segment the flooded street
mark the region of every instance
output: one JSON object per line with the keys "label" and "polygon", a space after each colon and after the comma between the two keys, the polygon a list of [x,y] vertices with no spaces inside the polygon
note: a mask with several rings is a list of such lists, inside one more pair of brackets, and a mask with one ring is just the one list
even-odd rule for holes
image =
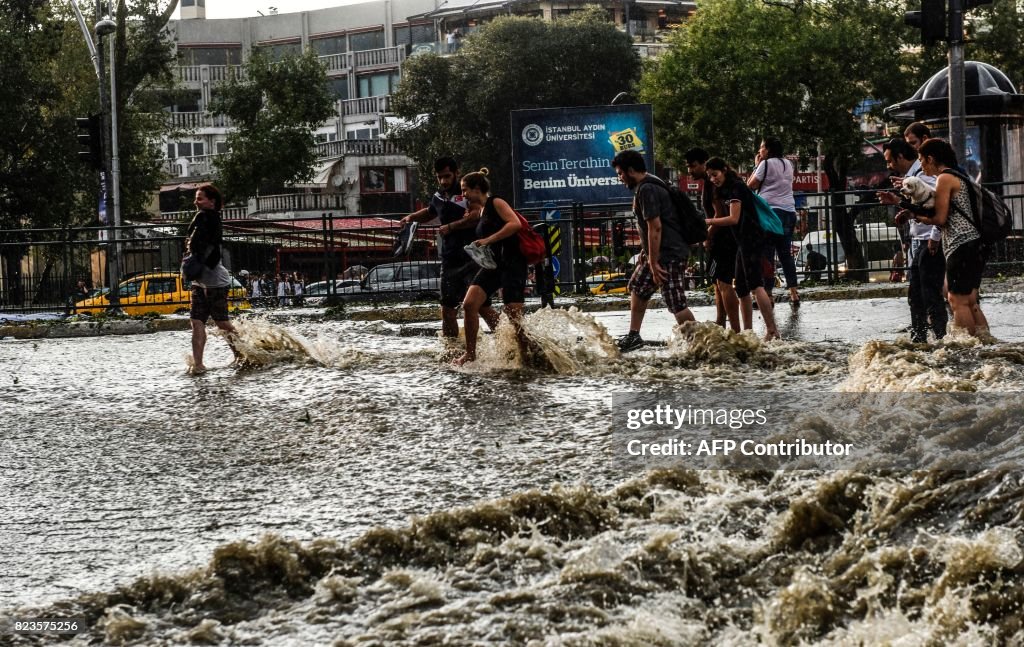
{"label": "flooded street", "polygon": [[[136,644],[214,643],[286,645],[407,644],[639,644],[874,643],[878,637],[967,635],[969,645],[1018,636],[1024,517],[1024,480],[1019,472],[903,473],[635,470],[615,457],[612,394],[653,390],[818,393],[893,391],[1024,392],[1024,331],[1018,294],[987,296],[983,304],[999,343],[983,345],[963,339],[923,348],[899,341],[910,317],[904,300],[822,301],[776,307],[783,342],[765,345],[700,327],[689,339],[674,333],[667,312],[651,310],[642,334],[660,344],[621,357],[611,340],[628,329],[628,313],[541,312],[530,317],[527,328],[555,370],[521,368],[508,330],[484,337],[478,362],[460,371],[446,365],[440,339],[400,336],[400,326],[381,322],[246,320],[241,325],[248,368],[234,370],[225,342],[211,334],[204,376],[185,375],[189,333],[0,342],[2,446],[0,514],[0,618],[51,607],[47,615],[90,618],[92,631],[75,639]],[[713,308],[698,307],[697,321],[713,319]],[[1010,439],[1007,451],[1021,451],[1021,441]]]}

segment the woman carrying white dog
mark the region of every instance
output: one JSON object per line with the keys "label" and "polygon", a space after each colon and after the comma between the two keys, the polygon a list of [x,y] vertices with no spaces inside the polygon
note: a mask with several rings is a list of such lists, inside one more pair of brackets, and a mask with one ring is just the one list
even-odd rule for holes
{"label": "woman carrying white dog", "polygon": [[919,222],[940,227],[942,236],[942,245],[946,259],[946,271],[950,303],[956,324],[976,337],[988,332],[988,323],[978,303],[978,293],[985,264],[984,253],[978,229],[975,224],[978,220],[971,200],[969,188],[965,186],[955,170],[958,166],[956,154],[948,142],[938,139],[927,139],[918,150],[924,172],[937,178],[935,190],[935,214],[931,217],[907,212],[905,217],[912,217]]}

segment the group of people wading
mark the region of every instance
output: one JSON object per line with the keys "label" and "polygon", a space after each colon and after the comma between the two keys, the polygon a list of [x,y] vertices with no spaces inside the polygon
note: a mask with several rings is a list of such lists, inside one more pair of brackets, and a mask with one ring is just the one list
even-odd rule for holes
{"label": "group of people wading", "polygon": [[[709,274],[714,282],[718,324],[736,331],[752,328],[754,301],[764,320],[767,340],[779,339],[770,291],[774,281],[775,254],[782,265],[792,306],[799,306],[796,271],[790,248],[796,217],[792,186],[795,170],[777,138],[765,137],[754,160],[754,171],[745,182],[727,162],[696,147],[684,153],[690,178],[703,181],[701,200],[708,228]],[[507,201],[491,194],[486,168],[460,177],[456,160],[443,156],[434,165],[438,188],[427,206],[402,218],[401,223],[439,221],[442,331],[447,338],[458,337],[458,307],[463,307],[465,319],[465,351],[452,362],[458,367],[476,360],[480,317],[494,330],[499,316],[490,303],[500,289],[506,315],[514,326],[521,351],[526,355],[530,347],[521,325],[529,267],[517,241],[522,221]],[[978,304],[978,290],[984,265],[984,252],[977,226],[976,207],[950,144],[930,137],[915,124],[907,129],[906,140],[892,140],[885,148],[886,162],[901,177],[915,174],[936,187],[934,213],[901,208],[896,224],[912,221],[913,243],[909,250],[912,340],[925,342],[929,323],[937,339],[945,335],[945,312],[936,296],[943,275],[956,324],[973,335],[987,332],[988,323]],[[617,343],[623,352],[643,347],[640,331],[649,300],[657,289],[678,324],[695,320],[686,300],[688,246],[683,237],[683,226],[666,184],[647,170],[642,154],[628,149],[615,155],[611,163],[620,181],[634,193],[633,204],[642,250],[627,286],[630,294],[630,329]],[[191,298],[193,372],[202,372],[206,322],[211,316],[233,346],[235,331],[227,316],[228,273],[220,261],[221,228],[219,191],[206,184],[196,191],[197,214],[188,229],[187,250],[204,256],[203,277],[193,282]],[[762,227],[753,202],[756,190],[782,221],[783,234],[773,234]],[[489,248],[494,267],[482,267],[472,259],[474,248]],[[879,197],[882,203],[907,205],[884,191]]]}

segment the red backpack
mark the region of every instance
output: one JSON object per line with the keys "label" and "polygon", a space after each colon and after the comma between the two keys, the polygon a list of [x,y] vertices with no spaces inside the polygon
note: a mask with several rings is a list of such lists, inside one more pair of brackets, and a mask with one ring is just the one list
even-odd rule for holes
{"label": "red backpack", "polygon": [[526,259],[527,265],[536,265],[542,263],[545,259],[547,254],[545,240],[533,229],[525,218],[520,213],[515,212],[519,220],[521,227],[518,233],[518,240],[520,251]]}

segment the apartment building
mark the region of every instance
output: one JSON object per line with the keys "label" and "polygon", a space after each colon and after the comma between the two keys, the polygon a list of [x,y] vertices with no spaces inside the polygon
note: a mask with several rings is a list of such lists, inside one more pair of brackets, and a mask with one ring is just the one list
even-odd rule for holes
{"label": "apartment building", "polygon": [[[410,57],[427,52],[450,54],[459,47],[462,39],[499,15],[522,15],[554,20],[583,9],[587,2],[579,0],[377,0],[312,11],[230,19],[205,19],[206,3],[218,0],[181,0],[181,19],[169,26],[179,59],[178,75],[187,92],[165,108],[173,124],[186,134],[165,141],[165,167],[169,177],[166,187],[187,186],[211,174],[213,158],[226,152],[226,137],[232,125],[226,118],[207,111],[220,85],[258,48],[274,58],[314,50],[325,66],[336,101],[335,116],[315,132],[322,159],[312,182],[301,188],[310,198],[310,212],[330,205],[339,214],[400,212],[411,208],[416,186],[412,161],[381,135],[389,109],[389,99],[401,79],[403,63]],[[676,0],[633,0],[629,2],[598,2],[608,10],[609,19],[633,35],[641,56],[657,55],[665,31],[695,11],[695,3]],[[251,204],[246,212],[289,213],[297,211],[295,199],[285,201],[293,208],[283,211],[274,200]]]}

